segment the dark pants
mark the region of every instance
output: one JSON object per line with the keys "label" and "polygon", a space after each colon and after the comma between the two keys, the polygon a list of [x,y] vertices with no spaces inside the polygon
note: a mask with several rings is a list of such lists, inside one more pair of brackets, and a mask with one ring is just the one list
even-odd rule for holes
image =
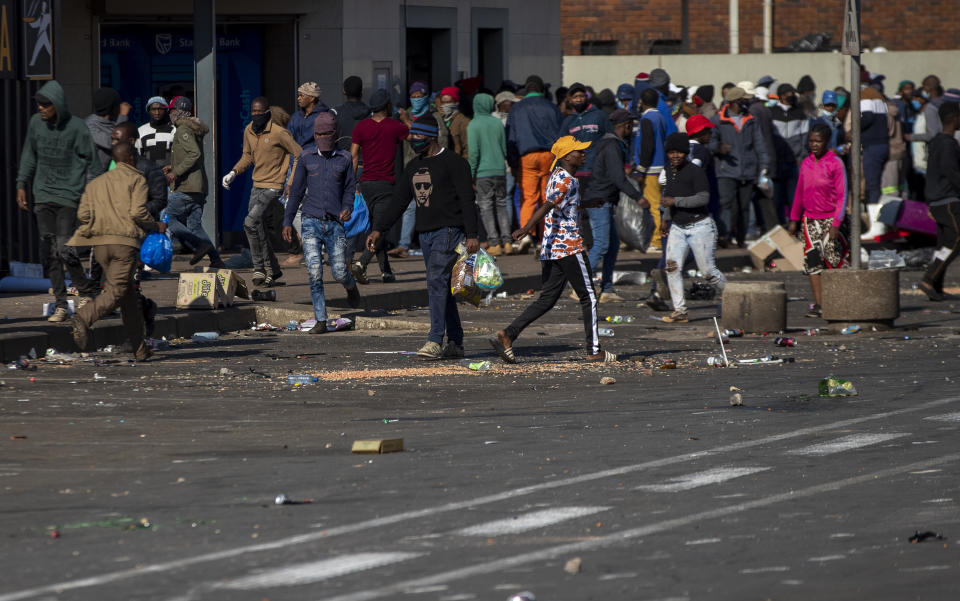
{"label": "dark pants", "polygon": [[960,253],[960,199],[945,204],[933,206],[929,209],[937,224],[937,248],[934,254],[934,258],[928,267],[922,279],[933,287],[942,294],[944,279],[947,269]]}
{"label": "dark pants", "polygon": [[83,295],[94,294],[98,283],[90,280],[85,276],[76,248],[65,245],[76,230],[77,208],[50,203],[35,204],[34,212],[36,216],[40,240],[40,258],[45,274],[51,281],[57,308],[68,308],[64,266],[69,274],[73,285]]}
{"label": "dark pants", "polygon": [[[364,181],[359,184],[360,191],[368,208],[371,223],[376,223],[379,215],[385,212],[393,196],[394,185],[385,181]],[[385,242],[381,236],[374,253],[365,248],[360,259],[361,264],[365,269],[375,255],[382,274],[392,273],[385,247]]]}
{"label": "dark pants", "polygon": [[266,221],[271,213],[272,205],[277,202],[281,192],[279,189],[254,188],[251,191],[249,199],[248,212],[243,225],[250,247],[254,271],[263,273],[276,277],[280,272],[280,266],[270,240],[266,225]]}
{"label": "dark pants", "polygon": [[451,279],[453,267],[458,257],[455,249],[464,239],[464,232],[460,228],[445,227],[431,231],[418,233],[425,264],[431,325],[428,340],[442,345],[445,333],[449,342],[459,345],[463,345],[463,331],[456,302],[451,292]]}
{"label": "dark pants", "polygon": [[515,340],[523,330],[554,307],[568,282],[576,293],[580,302],[586,339],[586,348],[589,355],[597,355],[600,351],[598,329],[597,297],[592,286],[592,273],[585,253],[577,253],[561,259],[542,261],[542,286],[540,296],[518,317],[504,330],[511,341]]}
{"label": "dark pants", "polygon": [[749,209],[754,186],[754,180],[738,180],[733,178],[721,177],[718,180],[718,187],[721,209],[721,217],[724,223],[724,228],[731,237],[735,237],[738,244],[743,244],[746,236],[749,220]]}
{"label": "dark pants", "polygon": [[221,258],[213,243],[205,232],[202,226],[202,218],[205,202],[205,196],[201,193],[187,193],[175,191],[169,193],[168,198],[167,210],[170,218],[168,228],[171,236],[175,237],[195,251],[206,244],[211,246],[208,255],[211,263],[219,263]]}
{"label": "dark pants", "polygon": [[126,337],[130,341],[135,354],[140,355],[147,351],[143,338],[144,330],[143,311],[138,300],[134,279],[139,259],[139,249],[131,246],[113,244],[94,246],[95,259],[101,264],[104,274],[104,290],[96,299],[77,310],[76,316],[89,327],[104,316],[109,314],[119,305]]}
{"label": "dark pants", "polygon": [[864,184],[867,204],[873,204],[879,202],[882,190],[881,183],[883,170],[889,155],[889,146],[886,144],[875,144],[863,147],[863,159],[862,157],[863,168]]}

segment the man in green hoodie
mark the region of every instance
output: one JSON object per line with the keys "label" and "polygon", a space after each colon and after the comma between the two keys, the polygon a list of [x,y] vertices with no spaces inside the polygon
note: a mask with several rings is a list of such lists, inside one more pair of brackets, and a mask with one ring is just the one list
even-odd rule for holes
{"label": "man in green hoodie", "polygon": [[77,209],[87,181],[102,172],[90,133],[83,120],[69,113],[64,92],[60,84],[53,79],[40,88],[35,97],[38,113],[31,117],[22,151],[17,179],[17,202],[22,210],[28,211],[27,186],[31,182],[40,241],[40,257],[45,273],[50,280],[56,300],[54,313],[48,319],[52,322],[62,322],[68,318],[68,307],[64,268],[69,272],[72,283],[82,295],[78,305],[82,306],[96,290],[96,284],[85,276],[77,251],[65,245],[76,229]]}
{"label": "man in green hoodie", "polygon": [[467,126],[468,159],[476,191],[477,202],[489,245],[488,252],[495,257],[501,254],[513,254],[510,220],[506,197],[506,135],[502,122],[491,114],[494,108],[494,97],[485,93],[478,93],[473,100],[474,117]]}

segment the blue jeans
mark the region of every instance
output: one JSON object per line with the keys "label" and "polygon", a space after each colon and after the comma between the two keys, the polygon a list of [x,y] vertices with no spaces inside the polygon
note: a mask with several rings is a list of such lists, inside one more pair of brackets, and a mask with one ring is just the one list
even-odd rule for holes
{"label": "blue jeans", "polygon": [[212,242],[203,229],[202,224],[202,218],[205,201],[204,195],[197,193],[185,193],[177,191],[171,191],[168,196],[167,211],[170,217],[168,228],[171,235],[179,239],[194,251],[207,243],[212,247],[208,254],[211,263],[220,262],[221,258]]}
{"label": "blue jeans", "polygon": [[592,270],[601,273],[601,292],[613,292],[612,276],[618,255],[620,242],[614,219],[614,206],[607,202],[601,207],[587,209],[593,236],[593,245],[589,252],[589,260]]}
{"label": "blue jeans", "polygon": [[347,268],[345,231],[343,225],[337,221],[325,220],[303,216],[302,221],[302,240],[305,262],[307,267],[315,319],[319,322],[327,320],[327,315],[323,282],[322,278],[323,274],[322,252],[325,246],[333,278],[349,291],[357,285],[351,273]]}
{"label": "blue jeans", "polygon": [[431,325],[428,340],[439,344],[443,343],[445,333],[449,342],[460,345],[463,343],[463,331],[456,302],[451,293],[451,279],[453,266],[458,257],[454,249],[465,239],[463,229],[452,227],[444,227],[428,232],[420,232],[419,237],[425,263]]}
{"label": "blue jeans", "polygon": [[668,286],[675,311],[685,314],[686,310],[683,283],[683,269],[688,253],[692,252],[698,268],[704,275],[709,283],[721,292],[726,284],[726,278],[716,266],[715,255],[717,236],[717,228],[712,218],[708,217],[683,227],[671,224],[665,254]]}
{"label": "blue jeans", "polygon": [[411,201],[402,216],[401,236],[397,246],[408,250],[412,244],[412,240],[415,229],[415,221],[416,205],[415,201]]}

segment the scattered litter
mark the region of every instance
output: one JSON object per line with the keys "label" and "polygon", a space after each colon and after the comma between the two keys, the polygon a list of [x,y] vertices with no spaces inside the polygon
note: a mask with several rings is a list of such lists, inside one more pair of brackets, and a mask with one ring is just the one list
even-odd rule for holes
{"label": "scattered litter", "polygon": [[903,257],[895,250],[874,250],[869,253],[868,269],[872,270],[881,269],[889,269],[906,267],[906,263]]}
{"label": "scattered litter", "polygon": [[729,366],[729,363],[727,355],[724,344],[725,342],[724,337],[721,333],[719,327],[719,323],[716,316],[714,316],[713,319],[715,327],[715,330],[717,334],[718,342],[721,346],[721,348],[723,359],[723,367]]}
{"label": "scattered litter", "polygon": [[203,332],[197,332],[192,335],[192,342],[201,342],[214,341],[219,338],[219,333],[211,331],[207,331]]}
{"label": "scattered litter", "polygon": [[818,387],[820,397],[858,396],[858,393],[852,382],[830,376],[820,381]]}
{"label": "scattered litter", "polygon": [[737,329],[726,329],[721,332],[724,335],[730,338],[739,337],[744,337],[744,329]]}
{"label": "scattered litter", "polygon": [[30,352],[29,350],[28,357],[31,359],[36,360],[38,357],[37,353],[35,348],[31,347]]}
{"label": "scattered litter", "polygon": [[297,331],[300,327],[300,323],[295,320],[290,320],[285,324],[284,329],[287,331]]}
{"label": "scattered litter", "polygon": [[327,319],[327,326],[328,332],[343,331],[353,329],[353,321],[348,318]]}
{"label": "scattered litter", "polygon": [[12,362],[8,365],[8,369],[17,370],[36,371],[36,365],[32,365],[29,360],[25,356],[21,356],[18,360]]}
{"label": "scattered litter", "polygon": [[600,378],[600,384],[603,385],[612,385],[616,384],[616,379],[612,377],[607,376]]}
{"label": "scattered litter", "polygon": [[741,365],[753,365],[776,364],[782,364],[786,362],[793,362],[792,358],[785,360],[773,355],[767,355],[760,358],[740,359],[736,362]]}
{"label": "scattered litter", "polygon": [[621,315],[616,315],[612,316],[606,316],[605,321],[618,324],[621,323],[632,323],[636,321],[636,317],[628,315],[625,316]]}
{"label": "scattered litter", "polygon": [[251,325],[251,330],[256,331],[281,331],[284,329],[277,326],[275,326],[267,322],[263,322],[258,324]]}
{"label": "scattered litter", "polygon": [[574,575],[580,573],[582,561],[580,557],[576,557],[567,561],[564,567],[564,571],[569,574]]}
{"label": "scattered litter", "polygon": [[633,271],[613,271],[612,276],[612,284],[629,285],[627,284],[638,285],[645,285],[649,280],[647,272]]}
{"label": "scattered litter", "polygon": [[840,334],[847,335],[854,334],[861,331],[861,327],[854,324],[842,329]]}
{"label": "scattered litter", "polygon": [[110,528],[117,527],[128,530],[145,529],[151,528],[154,525],[145,517],[138,520],[130,517],[124,517],[107,520],[88,522],[80,522],[48,527],[52,532],[69,529],[79,529],[96,527],[103,528]]}
{"label": "scattered litter", "polygon": [[170,344],[168,340],[164,337],[160,339],[149,338],[147,341],[149,347],[154,350],[170,350]]}
{"label": "scattered litter", "polygon": [[784,347],[793,347],[797,346],[796,340],[791,337],[777,337],[774,342],[777,346]]}
{"label": "scattered litter", "polygon": [[460,365],[469,369],[473,371],[488,371],[491,369],[491,365],[489,361],[480,361],[469,359],[464,359],[460,361]]}
{"label": "scattered litter", "polygon": [[753,268],[749,266],[746,266],[741,269],[742,274],[743,273],[748,274],[752,273],[753,269]]}
{"label": "scattered litter", "polygon": [[672,359],[664,360],[659,367],[659,369],[666,370],[673,370],[677,369],[677,365],[676,361]]}
{"label": "scattered litter", "polygon": [[226,376],[231,375],[235,373],[233,370],[226,367],[222,367],[219,371],[219,375],[222,376]]}
{"label": "scattered litter", "polygon": [[256,301],[268,301],[272,302],[277,300],[277,290],[264,290],[254,289],[251,293],[251,300]]}
{"label": "scattered litter", "polygon": [[50,532],[50,538],[55,539],[60,538],[60,534],[58,530],[55,529]]}
{"label": "scattered litter", "polygon": [[78,356],[70,353],[61,353],[52,348],[47,348],[45,355],[45,361],[53,363],[69,363],[78,359]]}
{"label": "scattered litter", "polygon": [[742,389],[735,386],[730,386],[731,395],[729,401],[731,406],[738,407],[743,405],[742,397]]}
{"label": "scattered litter", "polygon": [[359,454],[380,454],[396,452],[403,452],[403,438],[397,439],[359,440],[353,442],[351,453]]}
{"label": "scattered litter", "polygon": [[908,538],[908,542],[912,544],[923,542],[930,539],[937,540],[946,540],[946,537],[941,534],[929,531],[920,532],[916,530],[914,535]]}
{"label": "scattered litter", "polygon": [[506,291],[501,291],[495,295],[495,298],[500,299],[504,299],[508,298],[508,295]]}
{"label": "scattered litter", "polygon": [[113,345],[108,345],[97,350],[100,352],[110,354],[117,352],[117,348]]}
{"label": "scattered litter", "polygon": [[717,356],[712,356],[707,358],[707,365],[717,367],[727,367],[727,362],[723,357]]}
{"label": "scattered litter", "polygon": [[315,384],[320,378],[306,374],[291,374],[287,376],[287,384],[293,386],[303,386]]}
{"label": "scattered litter", "polygon": [[317,321],[316,319],[309,319],[300,323],[298,329],[301,331],[308,331],[312,329],[316,325]]}
{"label": "scattered litter", "polygon": [[819,334],[821,329],[817,328],[811,328],[804,331],[804,335],[809,336],[814,336]]}
{"label": "scattered litter", "polygon": [[598,328],[598,335],[604,337],[614,337],[614,330],[610,328]]}
{"label": "scattered litter", "polygon": [[100,373],[94,373],[93,378],[96,382],[97,381],[107,380],[107,376],[99,374]]}
{"label": "scattered litter", "polygon": [[292,505],[309,504],[314,501],[310,499],[295,500],[290,498],[286,495],[281,493],[282,494],[277,495],[274,501],[274,505]]}

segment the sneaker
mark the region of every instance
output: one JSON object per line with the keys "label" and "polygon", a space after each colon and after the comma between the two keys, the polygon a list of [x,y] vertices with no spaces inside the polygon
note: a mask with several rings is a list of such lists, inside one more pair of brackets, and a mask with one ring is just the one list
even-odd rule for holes
{"label": "sneaker", "polygon": [[431,360],[437,360],[442,358],[443,351],[440,345],[436,342],[428,341],[425,345],[418,350],[417,355],[423,358]]}
{"label": "sneaker", "polygon": [[284,285],[279,280],[283,274],[281,271],[266,277],[263,282],[263,287],[270,287]]}
{"label": "sneaker", "polygon": [[366,270],[360,262],[354,262],[351,266],[351,272],[355,280],[360,284],[365,285],[370,284],[366,274]]}
{"label": "sneaker", "polygon": [[501,256],[503,253],[503,247],[499,244],[495,244],[497,245],[492,245],[487,248],[486,252],[492,256],[496,257],[497,256]]}
{"label": "sneaker", "polygon": [[355,309],[361,307],[361,296],[357,285],[347,290],[347,299],[349,307]]}
{"label": "sneaker", "polygon": [[76,315],[69,321],[72,328],[72,335],[75,342],[80,351],[85,351],[87,346],[89,335],[89,328]]}
{"label": "sneaker", "polygon": [[408,249],[404,247],[397,247],[387,251],[387,255],[392,258],[404,259],[408,257]]}
{"label": "sneaker", "polygon": [[456,344],[448,341],[447,344],[443,346],[441,353],[441,358],[446,359],[461,359],[465,356],[463,344]]}
{"label": "sneaker", "polygon": [[382,283],[386,284],[388,283],[392,283],[396,282],[396,276],[392,273],[385,273],[381,275],[382,279]]}
{"label": "sneaker", "polygon": [[58,323],[66,321],[68,318],[68,312],[66,308],[61,307],[57,307],[53,313],[49,318],[48,316],[48,322]]}
{"label": "sneaker", "polygon": [[822,311],[820,305],[815,303],[810,305],[810,310],[807,312],[806,317],[813,318],[822,318]]}
{"label": "sneaker", "polygon": [[517,253],[525,254],[534,244],[534,240],[531,235],[527,234],[519,242],[516,247]]}
{"label": "sneaker", "polygon": [[213,251],[213,246],[209,243],[202,243],[195,251],[192,257],[189,262],[190,265],[195,265],[207,255],[212,249]]}
{"label": "sneaker", "polygon": [[625,302],[625,299],[614,292],[602,292],[599,298],[599,302],[603,303],[610,302]]}
{"label": "sneaker", "polygon": [[263,286],[266,278],[266,274],[262,272],[258,271],[254,271],[252,277],[252,281],[253,285],[258,287]]}
{"label": "sneaker", "polygon": [[662,312],[669,311],[670,309],[669,305],[663,300],[657,292],[653,292],[646,300],[646,305],[655,311]]}
{"label": "sneaker", "polygon": [[281,264],[282,266],[293,267],[299,266],[303,262],[304,256],[303,254],[290,254]]}
{"label": "sneaker", "polygon": [[666,323],[686,323],[689,321],[687,312],[684,312],[675,311],[669,315],[662,318],[662,321]]}

